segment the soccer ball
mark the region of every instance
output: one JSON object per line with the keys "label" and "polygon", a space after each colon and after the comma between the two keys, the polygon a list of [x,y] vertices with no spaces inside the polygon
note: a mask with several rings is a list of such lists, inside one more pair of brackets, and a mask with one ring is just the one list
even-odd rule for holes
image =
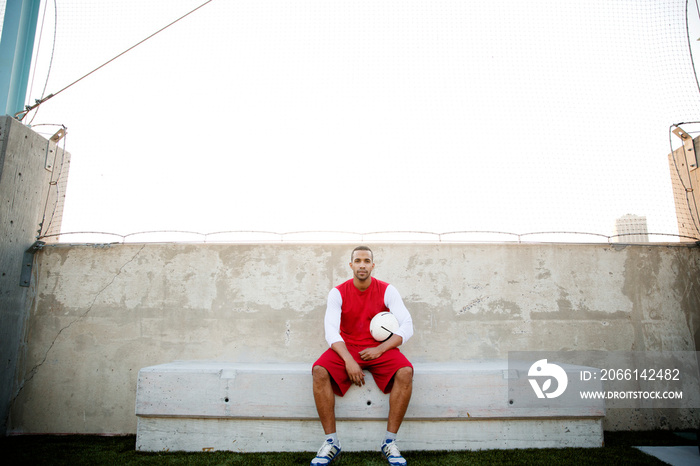
{"label": "soccer ball", "polygon": [[374,316],[370,323],[370,332],[373,338],[378,341],[381,342],[385,341],[391,337],[395,331],[399,329],[399,324],[397,318],[390,312],[383,311]]}

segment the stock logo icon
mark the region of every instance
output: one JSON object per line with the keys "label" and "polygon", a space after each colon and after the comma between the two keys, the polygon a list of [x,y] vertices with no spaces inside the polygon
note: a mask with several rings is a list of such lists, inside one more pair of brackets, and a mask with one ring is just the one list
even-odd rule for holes
{"label": "stock logo icon", "polygon": [[[538,398],[555,398],[559,396],[565,391],[568,384],[568,378],[565,371],[559,365],[547,362],[547,359],[541,359],[532,364],[528,371],[529,381],[535,393]],[[552,387],[552,380],[556,380],[556,388],[551,391]],[[540,386],[538,378],[545,378]]]}

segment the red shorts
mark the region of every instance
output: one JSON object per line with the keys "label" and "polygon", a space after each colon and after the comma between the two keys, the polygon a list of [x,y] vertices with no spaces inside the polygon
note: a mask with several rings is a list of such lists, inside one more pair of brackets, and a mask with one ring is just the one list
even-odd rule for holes
{"label": "red shorts", "polygon": [[[359,354],[365,347],[346,345],[349,351],[355,360],[363,370],[368,370],[372,375],[378,387],[385,393],[389,393],[393,386],[393,377],[398,370],[403,367],[413,367],[406,357],[396,348],[391,349],[378,358],[370,361],[365,361],[360,358]],[[347,374],[344,361],[334,350],[330,348],[323,353],[313,366],[321,366],[328,370],[331,377],[331,383],[333,390],[336,395],[343,396],[352,384]]]}

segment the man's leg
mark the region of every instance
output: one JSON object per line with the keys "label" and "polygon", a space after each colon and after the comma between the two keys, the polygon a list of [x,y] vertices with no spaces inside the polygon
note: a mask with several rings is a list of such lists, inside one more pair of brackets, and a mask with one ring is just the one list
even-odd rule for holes
{"label": "man's leg", "polygon": [[395,373],[393,386],[391,390],[389,402],[390,406],[387,427],[387,431],[396,434],[399,429],[404,418],[407,408],[409,404],[412,392],[413,368],[409,367],[402,367]]}
{"label": "man's leg", "polygon": [[336,422],[334,409],[335,407],[335,395],[332,388],[330,374],[324,367],[316,365],[312,369],[313,379],[313,391],[316,407],[325,435],[331,434],[336,432]]}
{"label": "man's leg", "polygon": [[382,454],[385,456],[391,466],[406,466],[407,464],[396,445],[396,435],[400,427],[406,412],[411,397],[412,389],[413,370],[412,367],[401,367],[394,375],[394,381],[390,396],[390,407],[386,435],[381,447]]}

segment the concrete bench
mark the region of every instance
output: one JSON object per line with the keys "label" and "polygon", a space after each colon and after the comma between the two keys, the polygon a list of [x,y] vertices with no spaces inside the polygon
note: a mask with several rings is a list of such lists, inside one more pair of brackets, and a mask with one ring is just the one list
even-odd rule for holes
{"label": "concrete bench", "polygon": [[[317,451],[323,436],[312,394],[311,364],[252,364],[206,361],[183,361],[143,368],[139,371],[136,401],[137,429],[137,449],[143,451],[205,451],[222,450],[248,452],[267,451]],[[415,364],[413,397],[399,434],[401,450],[465,450],[519,448],[600,447],[603,441],[602,419],[605,414],[604,401],[583,404],[547,401],[545,407],[529,408],[519,406],[519,394],[509,390],[509,379],[526,377],[522,372],[508,368],[508,361],[500,361]],[[364,387],[352,387],[344,397],[336,397],[338,432],[345,451],[378,450],[381,435],[385,432],[389,395],[382,394],[368,373]],[[564,367],[572,384],[578,377],[578,367]]]}

